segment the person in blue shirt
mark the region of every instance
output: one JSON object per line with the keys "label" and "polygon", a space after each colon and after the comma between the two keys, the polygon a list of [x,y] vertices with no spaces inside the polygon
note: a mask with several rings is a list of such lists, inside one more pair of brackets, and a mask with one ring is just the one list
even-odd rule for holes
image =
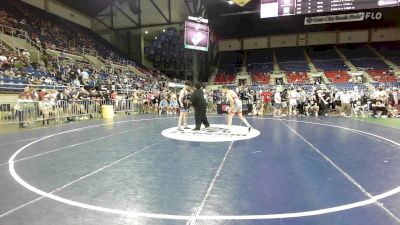
{"label": "person in blue shirt", "polygon": [[172,114],[177,114],[177,110],[179,106],[178,103],[178,102],[175,95],[172,95],[171,98],[169,108],[169,113]]}
{"label": "person in blue shirt", "polygon": [[169,107],[167,106],[169,105],[168,101],[164,98],[160,101],[159,106],[159,113],[162,114],[166,114],[168,110]]}

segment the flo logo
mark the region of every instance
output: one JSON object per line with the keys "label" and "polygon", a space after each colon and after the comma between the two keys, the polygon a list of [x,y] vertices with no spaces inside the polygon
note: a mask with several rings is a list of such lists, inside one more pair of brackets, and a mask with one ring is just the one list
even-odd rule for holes
{"label": "flo logo", "polygon": [[380,12],[365,12],[365,19],[369,19],[378,20],[382,19],[382,13]]}
{"label": "flo logo", "polygon": [[256,137],[260,135],[260,131],[253,129],[249,132],[248,128],[243,126],[236,126],[232,125],[230,131],[231,132],[227,132],[227,126],[219,124],[213,124],[208,128],[204,128],[199,131],[193,131],[194,126],[189,126],[190,129],[186,129],[182,131],[178,131],[176,127],[170,128],[162,131],[162,135],[168,138],[184,141],[203,142],[227,142],[241,140],[251,139]]}

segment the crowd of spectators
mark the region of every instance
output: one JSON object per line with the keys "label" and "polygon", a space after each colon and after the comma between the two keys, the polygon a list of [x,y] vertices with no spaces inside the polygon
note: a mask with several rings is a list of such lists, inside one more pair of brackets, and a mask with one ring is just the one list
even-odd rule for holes
{"label": "crowd of spectators", "polygon": [[115,63],[127,65],[128,64],[135,64],[127,56],[114,46],[109,43],[90,30],[86,28],[73,23],[34,7],[21,1],[8,0],[0,1],[0,22],[4,33],[18,37],[30,39],[39,46],[43,50],[50,49],[76,55],[87,54],[94,55],[101,58],[105,61],[111,61]]}
{"label": "crowd of spectators", "polygon": [[336,88],[322,88],[318,84],[310,89],[301,87],[297,88],[290,87],[286,88],[275,87],[256,91],[249,87],[241,87],[237,88],[240,97],[245,104],[247,113],[255,115],[266,115],[271,114],[275,116],[317,116],[321,115],[354,116],[368,117],[369,116],[387,118],[399,118],[400,100],[400,90],[396,87],[384,89],[383,86],[373,90],[364,89],[360,90],[356,87],[352,90],[340,90]]}

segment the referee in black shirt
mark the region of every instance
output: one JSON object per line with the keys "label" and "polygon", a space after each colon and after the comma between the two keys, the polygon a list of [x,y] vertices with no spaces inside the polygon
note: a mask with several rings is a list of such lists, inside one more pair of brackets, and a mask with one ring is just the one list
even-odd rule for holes
{"label": "referee in black shirt", "polygon": [[206,112],[207,104],[204,98],[204,94],[201,88],[201,84],[197,82],[194,85],[194,86],[196,90],[192,93],[191,98],[191,102],[194,109],[195,115],[195,122],[196,126],[194,130],[200,130],[201,124],[204,124],[206,128],[210,126],[206,116]]}

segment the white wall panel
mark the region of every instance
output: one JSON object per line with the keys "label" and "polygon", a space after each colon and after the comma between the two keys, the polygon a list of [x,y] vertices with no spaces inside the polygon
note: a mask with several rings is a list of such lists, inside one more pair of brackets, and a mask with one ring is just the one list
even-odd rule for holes
{"label": "white wall panel", "polygon": [[400,28],[390,28],[388,29],[375,29],[371,30],[371,41],[374,42],[394,41],[396,41],[400,40]]}
{"label": "white wall panel", "polygon": [[269,47],[268,44],[269,42],[268,37],[261,37],[259,38],[248,38],[243,40],[243,48],[244,50],[253,49],[264,49]]}
{"label": "white wall panel", "polygon": [[336,32],[317,32],[313,33],[310,33],[308,34],[307,43],[309,46],[314,45],[321,45],[336,44],[337,40]]}
{"label": "white wall panel", "polygon": [[299,33],[297,42],[298,46],[306,46],[307,42],[307,35],[305,34],[300,34]]}
{"label": "white wall panel", "polygon": [[65,19],[78,24],[87,28],[91,29],[91,19],[90,17],[78,12],[74,10],[72,10],[64,6],[59,3],[51,1],[48,1],[48,12],[52,13]]}
{"label": "white wall panel", "polygon": [[346,43],[364,43],[368,42],[369,36],[369,31],[367,30],[363,30],[361,31],[343,31],[339,33],[339,43],[343,44]]}
{"label": "white wall panel", "polygon": [[281,35],[279,36],[274,36],[270,37],[270,46],[271,48],[284,47],[290,47],[297,46],[297,35]]}
{"label": "white wall panel", "polygon": [[34,6],[43,10],[45,10],[45,4],[44,0],[22,0],[22,1]]}
{"label": "white wall panel", "polygon": [[219,41],[218,45],[219,47],[219,51],[232,51],[241,50],[241,43],[239,39],[233,39],[229,40],[223,40]]}

